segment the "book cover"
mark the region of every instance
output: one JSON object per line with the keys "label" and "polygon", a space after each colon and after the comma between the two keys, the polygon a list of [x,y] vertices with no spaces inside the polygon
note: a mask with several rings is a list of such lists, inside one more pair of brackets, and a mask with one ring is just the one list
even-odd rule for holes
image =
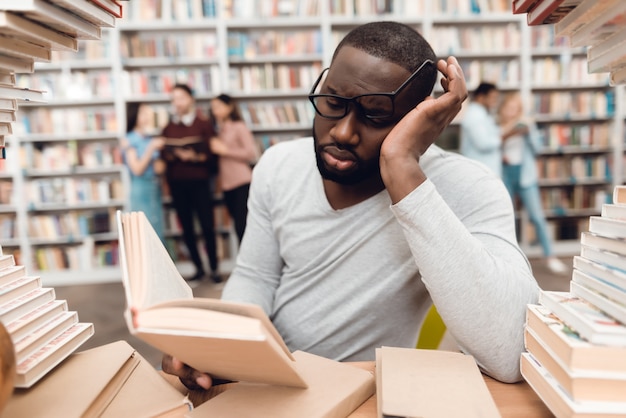
{"label": "book cover", "polygon": [[11,35],[27,41],[39,44],[57,50],[78,51],[78,41],[76,37],[70,36],[22,17],[14,13],[0,10],[0,32],[7,35]]}
{"label": "book cover", "polygon": [[626,205],[626,186],[620,185],[616,185],[614,188],[612,197],[613,201],[614,204],[619,205]]}
{"label": "book cover", "polygon": [[380,417],[453,417],[457,416],[483,418],[501,416],[473,357],[462,353],[434,350],[425,350],[391,347],[383,347],[376,350],[377,396]]}
{"label": "book cover", "polygon": [[591,370],[573,370],[564,365],[545,342],[540,339],[533,331],[527,328],[524,334],[525,345],[528,351],[554,378],[573,400],[580,401],[599,401],[616,402],[624,399],[626,391],[626,373],[620,373],[604,370],[599,371]]}
{"label": "book cover", "polygon": [[26,388],[30,387],[36,383],[43,377],[72,353],[81,345],[93,335],[94,331],[93,323],[76,323],[51,340],[17,365],[16,372],[15,387],[20,388]]}
{"label": "book cover", "polygon": [[102,8],[91,1],[79,0],[47,0],[60,7],[69,11],[87,21],[95,25],[107,27],[115,27],[115,17]]}
{"label": "book cover", "polygon": [[558,22],[575,8],[579,4],[581,0],[542,0],[535,5],[527,14],[527,21],[528,25],[536,25],[553,24]]}
{"label": "book cover", "polygon": [[346,417],[376,392],[375,379],[371,372],[350,365],[296,350],[293,355],[304,379],[308,385],[307,389],[264,384],[240,383],[200,405],[185,416],[190,418],[214,416],[219,417],[255,417],[289,418],[296,416],[311,418],[334,417]]}
{"label": "book cover", "polygon": [[118,224],[120,252],[120,261],[127,304],[126,315],[127,326],[132,334],[160,350],[177,358],[196,369],[222,379],[301,387],[307,386],[291,353],[267,316],[259,306],[204,298],[194,298],[191,289],[181,276],[163,244],[142,212],[123,213],[118,210]]}
{"label": "book cover", "polygon": [[539,302],[550,310],[572,328],[583,338],[592,343],[610,345],[626,345],[626,327],[614,319],[608,316],[596,307],[588,302],[568,292],[546,291],[540,291]]}
{"label": "book cover", "polygon": [[620,238],[626,238],[626,220],[622,220],[616,219],[606,218],[599,216],[589,216],[589,231],[601,235],[609,237]]}
{"label": "book cover", "polygon": [[626,374],[626,346],[609,346],[593,344],[583,339],[574,331],[548,309],[540,305],[527,305],[527,320],[526,327],[530,330],[549,346],[555,357],[568,368],[574,370],[590,370],[612,372]]}
{"label": "book cover", "polygon": [[626,289],[626,273],[599,263],[589,260],[579,256],[575,256],[573,262],[574,268],[586,274],[595,278],[600,279],[620,289]]}
{"label": "book cover", "polygon": [[575,269],[572,276],[572,282],[577,283],[602,295],[618,303],[626,306],[626,289],[621,288],[611,283],[596,277],[594,277],[583,272]]}
{"label": "book cover", "polygon": [[101,37],[101,27],[89,22],[69,11],[42,0],[20,0],[18,3],[13,0],[0,0],[0,10],[7,10],[19,13],[28,19],[39,22],[61,33],[81,39],[99,40]]}
{"label": "book cover", "polygon": [[604,313],[622,324],[626,324],[626,306],[594,290],[588,288],[577,282],[572,281],[570,284],[570,292],[593,305]]}
{"label": "book cover", "polygon": [[557,36],[570,36],[578,30],[591,22],[601,14],[612,7],[621,0],[605,0],[601,1],[593,0],[583,0],[580,4],[558,22],[555,22],[554,31]]}
{"label": "book cover", "polygon": [[559,417],[582,418],[598,417],[613,418],[623,417],[626,413],[626,402],[603,402],[589,401],[583,402],[573,400],[569,394],[563,389],[549,372],[529,353],[523,353],[520,361],[521,372],[523,377],[555,416]]}

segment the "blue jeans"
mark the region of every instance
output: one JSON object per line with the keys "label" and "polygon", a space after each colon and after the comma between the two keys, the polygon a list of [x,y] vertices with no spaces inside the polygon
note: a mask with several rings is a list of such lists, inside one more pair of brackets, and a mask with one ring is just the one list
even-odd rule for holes
{"label": "blue jeans", "polygon": [[527,187],[521,187],[520,181],[521,175],[521,165],[511,165],[503,164],[503,181],[512,199],[519,195],[532,223],[534,225],[536,233],[542,247],[544,255],[547,257],[552,255],[551,239],[548,234],[548,229],[541,203],[539,188],[537,183]]}

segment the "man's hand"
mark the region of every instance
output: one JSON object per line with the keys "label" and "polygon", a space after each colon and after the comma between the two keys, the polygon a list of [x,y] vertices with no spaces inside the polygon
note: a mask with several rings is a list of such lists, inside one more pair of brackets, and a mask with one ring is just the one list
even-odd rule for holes
{"label": "man's hand", "polygon": [[181,382],[190,390],[208,390],[212,385],[212,379],[208,374],[200,372],[183,363],[179,360],[169,355],[164,355],[162,361],[162,370],[166,373],[178,376]]}
{"label": "man's hand", "polygon": [[450,57],[445,61],[440,59],[436,67],[444,76],[441,81],[444,93],[436,98],[429,97],[419,104],[402,118],[386,137],[382,145],[380,159],[381,176],[390,195],[393,203],[396,203],[427,179],[419,166],[419,160],[421,156],[434,142],[460,111],[463,101],[467,98],[468,94],[466,85],[462,70],[456,58]]}

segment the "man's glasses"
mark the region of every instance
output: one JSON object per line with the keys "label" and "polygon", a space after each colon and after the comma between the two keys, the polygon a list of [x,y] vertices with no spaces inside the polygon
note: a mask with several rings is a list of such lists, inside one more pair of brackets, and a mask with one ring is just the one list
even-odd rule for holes
{"label": "man's glasses", "polygon": [[329,68],[324,69],[316,81],[308,97],[312,103],[317,113],[324,118],[333,119],[341,119],[348,114],[350,104],[354,103],[358,111],[367,119],[386,119],[391,118],[394,114],[395,109],[394,102],[395,98],[420,72],[425,66],[434,64],[432,60],[425,60],[402,85],[392,92],[386,93],[375,93],[359,95],[350,98],[332,94],[314,94]]}

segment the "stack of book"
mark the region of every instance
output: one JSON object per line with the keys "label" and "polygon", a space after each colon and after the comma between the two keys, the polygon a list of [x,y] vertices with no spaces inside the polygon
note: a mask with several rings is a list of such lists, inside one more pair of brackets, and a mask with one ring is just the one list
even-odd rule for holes
{"label": "stack of book", "polygon": [[555,35],[567,38],[573,47],[587,47],[588,73],[610,73],[610,81],[613,85],[626,83],[626,2],[618,0],[513,0],[513,13],[527,13],[527,20],[529,25],[554,24]]}
{"label": "stack of book", "polygon": [[0,0],[0,157],[4,157],[4,137],[12,133],[11,123],[16,120],[15,114],[19,101],[44,101],[42,91],[19,88],[15,86],[15,73],[33,73],[35,62],[51,62],[51,50],[63,50],[78,51],[78,39],[100,39],[102,27],[113,27],[117,18],[122,17],[122,5],[116,0]]}
{"label": "stack of book", "polygon": [[581,235],[581,255],[573,258],[574,269],[569,292],[542,291],[539,298],[539,305],[528,305],[525,332],[525,345],[528,352],[522,355],[521,364],[522,375],[556,416],[626,416],[626,186],[615,186],[612,203],[603,204],[601,216],[591,216],[589,220],[589,230]]}
{"label": "stack of book", "polygon": [[16,264],[12,255],[0,255],[0,320],[10,335],[15,350],[17,375],[15,381],[15,388],[26,388],[31,387],[93,335],[94,331],[93,323],[79,323],[77,312],[69,311],[66,300],[57,300],[54,289],[43,287],[40,277],[27,275],[25,267]]}

